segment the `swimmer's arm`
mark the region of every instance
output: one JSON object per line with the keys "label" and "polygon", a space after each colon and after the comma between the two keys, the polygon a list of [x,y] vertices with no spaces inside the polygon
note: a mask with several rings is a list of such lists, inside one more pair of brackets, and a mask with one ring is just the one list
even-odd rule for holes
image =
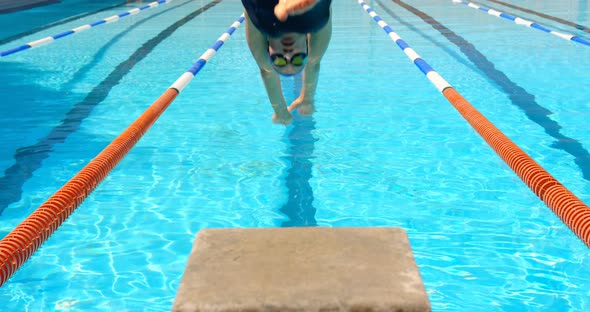
{"label": "swimmer's arm", "polygon": [[309,43],[308,60],[303,72],[303,84],[300,96],[304,102],[313,103],[317,85],[320,68],[320,62],[328,47],[331,38],[332,28],[331,18],[324,27],[316,33],[310,34]]}
{"label": "swimmer's arm", "polygon": [[283,96],[282,91],[279,74],[271,67],[268,54],[268,42],[266,38],[252,23],[246,13],[246,21],[245,25],[247,42],[251,52],[260,70],[261,77],[265,86],[265,88],[275,114],[273,117],[273,122],[287,125],[291,122],[292,117],[287,107],[286,102]]}

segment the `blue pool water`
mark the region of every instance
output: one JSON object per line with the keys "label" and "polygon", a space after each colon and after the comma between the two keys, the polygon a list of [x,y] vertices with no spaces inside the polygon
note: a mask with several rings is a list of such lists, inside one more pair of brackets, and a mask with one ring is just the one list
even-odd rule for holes
{"label": "blue pool water", "polygon": [[[165,311],[170,310],[195,236],[200,229],[213,227],[350,226],[396,226],[406,229],[434,311],[590,311],[590,258],[587,248],[528,188],[466,122],[354,0],[333,0],[334,35],[323,62],[317,97],[317,112],[311,117],[296,116],[293,126],[285,127],[271,124],[271,109],[241,26],[174,102],[136,146],[61,227],[0,290],[0,310],[7,311]],[[197,60],[241,14],[241,2],[234,0],[216,2],[176,0],[168,4],[0,59],[0,237],[4,237],[104,148]],[[367,1],[406,42],[494,124],[585,203],[590,205],[590,110],[590,47],[498,18],[451,1],[429,0]],[[70,1],[1,16],[0,47],[2,51],[123,12],[139,4],[122,1]],[[590,33],[532,13],[539,12],[590,27],[588,1],[506,1],[527,11],[489,1],[481,4],[534,21],[557,31],[590,39]],[[286,98],[295,98],[299,85],[295,77],[283,79]]]}

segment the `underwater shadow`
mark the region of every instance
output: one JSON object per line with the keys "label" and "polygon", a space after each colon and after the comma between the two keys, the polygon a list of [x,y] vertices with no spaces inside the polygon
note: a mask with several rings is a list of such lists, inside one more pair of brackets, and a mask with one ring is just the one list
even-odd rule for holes
{"label": "underwater shadow", "polygon": [[[278,210],[289,218],[281,223],[281,227],[291,227],[316,226],[317,222],[315,218],[316,209],[313,205],[314,197],[313,190],[309,182],[312,177],[312,169],[313,165],[312,161],[315,144],[317,140],[312,133],[315,128],[315,122],[312,116],[300,116],[297,112],[293,112],[293,117],[292,125],[287,128],[284,139],[287,144],[286,156],[282,157],[287,165],[285,172],[285,185],[288,190],[288,198],[286,203]],[[298,97],[301,89],[301,73],[291,78],[283,79],[282,83],[286,90],[291,89],[293,99]],[[286,102],[290,103],[289,98]]]}
{"label": "underwater shadow", "polygon": [[288,190],[288,197],[287,201],[279,210],[289,218],[280,225],[284,227],[311,226],[317,226],[315,218],[316,209],[313,205],[314,197],[313,190],[309,183],[312,176],[312,168],[313,164],[311,160],[313,157],[314,145],[317,139],[313,137],[312,132],[315,128],[315,122],[312,117],[302,117],[295,115],[292,126],[286,135],[289,144],[287,150],[287,156],[284,157],[288,166],[285,178],[285,184]]}

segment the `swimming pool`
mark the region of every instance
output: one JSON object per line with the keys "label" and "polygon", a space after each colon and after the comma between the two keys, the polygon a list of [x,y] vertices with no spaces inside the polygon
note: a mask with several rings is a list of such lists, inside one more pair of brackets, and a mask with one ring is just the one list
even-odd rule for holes
{"label": "swimming pool", "polygon": [[[354,0],[333,0],[334,29],[331,45],[323,61],[314,118],[296,117],[294,124],[287,128],[270,123],[270,107],[240,27],[124,159],[21,269],[0,290],[5,311],[38,310],[170,310],[196,232],[206,227],[355,226],[398,226],[406,229],[434,311],[585,311],[590,309],[589,250],[506,165]],[[2,238],[46,200],[130,124],[210,47],[242,13],[240,1],[174,1],[62,39],[48,45],[1,58],[0,153],[0,230]],[[590,196],[590,130],[586,127],[590,109],[588,73],[590,47],[500,19],[451,1],[393,1],[368,2],[398,34],[483,114],[566,187],[588,204]],[[517,15],[559,31],[590,39],[586,31],[532,13],[539,12],[587,26],[589,5],[586,1],[526,1],[485,2],[486,6]],[[138,3],[105,2],[104,7],[120,4],[103,11],[87,3],[75,12],[72,1],[61,4],[76,13],[50,20],[55,26],[34,25],[35,32],[1,44],[1,51],[126,11]],[[296,79],[284,79],[285,95],[292,100],[299,86]],[[26,18],[29,11],[1,16],[0,20]],[[1,32],[4,39],[28,31],[10,29]],[[33,10],[59,11],[56,5]],[[58,22],[74,15],[79,16],[64,23]]]}

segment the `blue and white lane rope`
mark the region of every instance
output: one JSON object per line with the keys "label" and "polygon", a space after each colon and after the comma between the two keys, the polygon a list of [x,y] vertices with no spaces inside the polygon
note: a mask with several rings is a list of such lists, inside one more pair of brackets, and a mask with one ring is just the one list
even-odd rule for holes
{"label": "blue and white lane rope", "polygon": [[51,43],[58,39],[95,27],[99,25],[115,22],[124,17],[137,14],[144,10],[159,6],[161,4],[170,2],[174,0],[158,0],[145,5],[140,7],[135,8],[119,14],[111,16],[93,23],[80,26],[64,32],[27,43],[18,47],[7,50],[0,52],[0,58],[19,52],[32,48]]}
{"label": "blue and white lane rope", "polygon": [[383,21],[375,11],[362,0],[358,0],[358,2],[363,8],[373,19],[387,34],[399,47],[407,56],[426,76],[437,89],[441,92],[445,89],[452,86],[428,64],[398,35],[391,29],[387,23]]}
{"label": "blue and white lane rope", "polygon": [[231,25],[231,26],[224,34],[220,36],[218,40],[206,51],[200,57],[190,68],[169,87],[175,89],[180,93],[190,82],[206,64],[209,60],[230,37],[245,19],[244,13]]}
{"label": "blue and white lane rope", "polygon": [[556,36],[569,41],[572,41],[583,44],[590,47],[590,41],[578,36],[559,32],[552,30],[537,23],[518,17],[510,15],[509,14],[492,9],[484,7],[474,3],[461,0],[451,0],[455,3],[461,3],[469,7],[482,11],[499,18],[503,18],[512,21],[518,25],[522,25],[540,30],[544,32],[549,33]]}

